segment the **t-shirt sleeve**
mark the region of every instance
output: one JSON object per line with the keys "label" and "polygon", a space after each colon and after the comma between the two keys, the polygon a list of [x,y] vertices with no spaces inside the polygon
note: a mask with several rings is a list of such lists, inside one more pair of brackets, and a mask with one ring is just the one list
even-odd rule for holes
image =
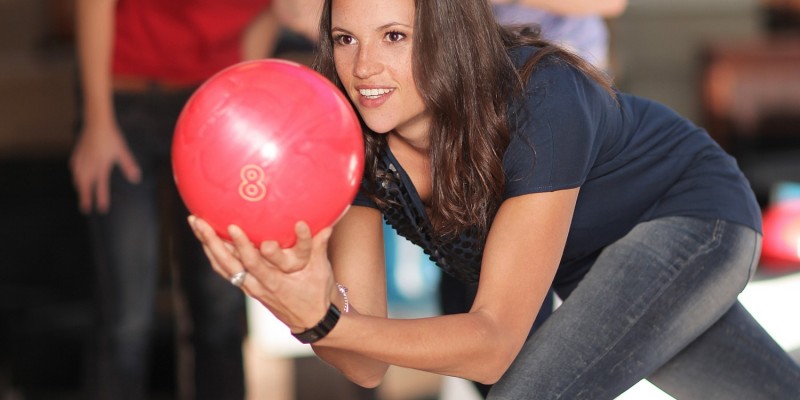
{"label": "t-shirt sleeve", "polygon": [[598,153],[600,139],[597,135],[601,132],[606,113],[613,109],[616,101],[603,87],[574,67],[553,57],[545,57],[527,82],[526,91],[520,100],[512,104],[510,121],[511,139],[503,161],[506,174],[505,198],[531,193],[551,191],[579,187],[584,183]]}
{"label": "t-shirt sleeve", "polygon": [[378,209],[377,204],[367,196],[364,192],[363,188],[360,188],[357,193],[353,201],[352,200],[352,205],[360,206],[364,206],[373,208]]}

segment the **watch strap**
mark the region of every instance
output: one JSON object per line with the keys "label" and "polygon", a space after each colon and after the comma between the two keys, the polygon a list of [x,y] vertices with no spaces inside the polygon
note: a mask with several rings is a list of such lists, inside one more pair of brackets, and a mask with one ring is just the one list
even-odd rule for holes
{"label": "watch strap", "polygon": [[327,336],[337,323],[340,317],[340,311],[332,302],[326,314],[320,322],[315,326],[299,333],[292,333],[293,336],[301,342],[307,344],[313,343]]}

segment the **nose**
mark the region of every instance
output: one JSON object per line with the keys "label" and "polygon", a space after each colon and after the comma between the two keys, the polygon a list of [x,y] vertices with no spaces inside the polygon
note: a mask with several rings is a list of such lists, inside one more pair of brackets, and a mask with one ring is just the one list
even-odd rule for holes
{"label": "nose", "polygon": [[359,78],[363,79],[379,73],[382,71],[382,63],[374,56],[372,51],[370,51],[365,47],[363,46],[359,48],[356,58],[356,61],[354,67],[354,75]]}

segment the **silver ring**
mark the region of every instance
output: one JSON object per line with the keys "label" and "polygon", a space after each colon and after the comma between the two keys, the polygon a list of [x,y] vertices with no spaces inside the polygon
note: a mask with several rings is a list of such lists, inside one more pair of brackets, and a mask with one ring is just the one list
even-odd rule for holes
{"label": "silver ring", "polygon": [[229,282],[233,285],[237,287],[241,287],[244,282],[245,278],[247,274],[247,271],[240,271],[230,277]]}

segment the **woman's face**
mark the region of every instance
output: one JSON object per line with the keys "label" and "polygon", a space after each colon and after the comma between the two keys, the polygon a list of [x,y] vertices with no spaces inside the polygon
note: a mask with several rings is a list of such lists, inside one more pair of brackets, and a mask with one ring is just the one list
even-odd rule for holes
{"label": "woman's face", "polygon": [[414,22],[414,0],[333,0],[331,12],[335,67],[342,84],[368,127],[378,133],[395,132],[408,140],[422,139],[426,137],[430,119],[415,83],[412,71],[412,42]]}

